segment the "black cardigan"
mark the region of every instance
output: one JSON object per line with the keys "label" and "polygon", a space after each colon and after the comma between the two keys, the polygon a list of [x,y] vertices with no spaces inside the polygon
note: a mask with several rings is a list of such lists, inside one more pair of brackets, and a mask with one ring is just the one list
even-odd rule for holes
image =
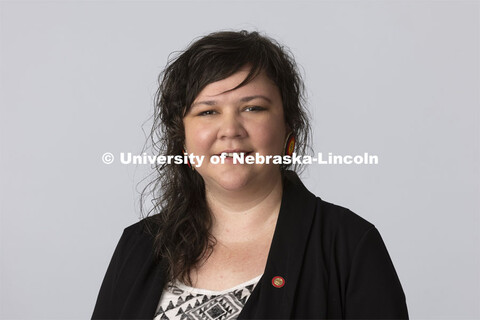
{"label": "black cardigan", "polygon": [[[380,234],[372,224],[345,208],[324,201],[309,192],[294,173],[288,171],[284,180],[284,189],[280,211],[264,273],[239,315],[239,319],[380,319],[408,319],[406,299],[396,272]],[[152,238],[145,230],[145,219],[126,228],[115,250],[99,292],[92,319],[153,319],[165,282],[165,267],[162,261],[156,264],[153,255]],[[279,275],[286,281],[281,289],[273,286],[272,279]]]}

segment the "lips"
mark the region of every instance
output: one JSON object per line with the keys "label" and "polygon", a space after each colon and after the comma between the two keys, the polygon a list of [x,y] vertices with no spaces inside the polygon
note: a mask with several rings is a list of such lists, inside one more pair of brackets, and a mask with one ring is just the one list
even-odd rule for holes
{"label": "lips", "polygon": [[225,150],[221,152],[218,154],[216,155],[221,156],[222,154],[226,154],[227,157],[233,157],[235,153],[236,154],[241,155],[242,153],[245,157],[246,156],[252,153],[254,151],[242,150],[237,149],[235,150]]}

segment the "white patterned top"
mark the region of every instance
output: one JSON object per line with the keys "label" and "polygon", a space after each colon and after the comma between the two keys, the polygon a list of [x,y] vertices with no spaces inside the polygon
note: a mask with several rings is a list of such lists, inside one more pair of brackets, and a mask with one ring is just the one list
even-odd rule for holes
{"label": "white patterned top", "polygon": [[214,291],[190,287],[185,285],[177,280],[175,283],[169,283],[166,290],[163,291],[157,310],[154,317],[154,320],[190,319],[194,320],[198,319],[207,320],[232,320],[237,318],[246,302],[262,275],[260,275],[252,279],[227,290],[219,291]]}

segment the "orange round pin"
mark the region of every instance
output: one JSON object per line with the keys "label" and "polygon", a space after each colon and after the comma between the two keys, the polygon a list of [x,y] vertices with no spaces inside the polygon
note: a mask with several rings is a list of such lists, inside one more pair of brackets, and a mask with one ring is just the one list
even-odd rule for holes
{"label": "orange round pin", "polygon": [[272,280],[272,285],[277,288],[280,288],[284,286],[285,284],[285,279],[283,277],[279,276],[274,276]]}

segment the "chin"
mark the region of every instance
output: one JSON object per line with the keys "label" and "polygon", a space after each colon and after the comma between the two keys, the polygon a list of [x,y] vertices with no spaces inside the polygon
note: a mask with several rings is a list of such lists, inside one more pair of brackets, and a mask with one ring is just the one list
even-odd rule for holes
{"label": "chin", "polygon": [[252,172],[244,172],[237,170],[230,170],[219,173],[216,177],[212,178],[216,183],[220,187],[228,191],[239,191],[243,189],[249,185],[252,181],[254,176]]}
{"label": "chin", "polygon": [[238,191],[243,189],[248,186],[250,179],[243,177],[226,175],[221,177],[217,180],[217,184],[223,188],[224,189],[230,191]]}

